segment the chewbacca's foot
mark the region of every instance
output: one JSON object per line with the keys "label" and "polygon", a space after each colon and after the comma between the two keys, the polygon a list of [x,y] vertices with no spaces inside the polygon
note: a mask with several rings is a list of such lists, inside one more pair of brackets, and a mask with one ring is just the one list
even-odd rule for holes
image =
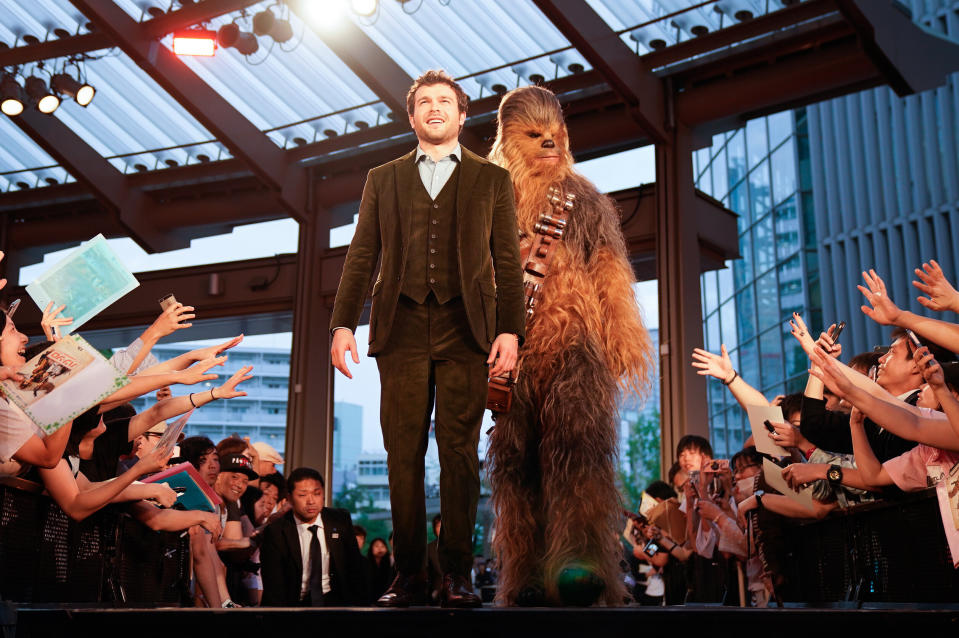
{"label": "chewbacca's foot", "polygon": [[516,597],[515,604],[521,607],[541,607],[547,605],[545,593],[542,587],[534,585],[530,585],[523,588]]}
{"label": "chewbacca's foot", "polygon": [[605,589],[605,582],[594,569],[583,563],[576,562],[569,564],[560,571],[557,584],[562,604],[566,606],[589,606],[595,603],[600,597]]}

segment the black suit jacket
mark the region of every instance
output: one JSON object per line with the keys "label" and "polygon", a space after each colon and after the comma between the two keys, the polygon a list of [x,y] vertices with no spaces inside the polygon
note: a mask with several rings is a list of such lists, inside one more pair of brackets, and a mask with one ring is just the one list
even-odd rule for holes
{"label": "black suit jacket", "polygon": [[[294,515],[292,511],[270,524],[265,530],[260,555],[263,587],[262,606],[299,606],[303,563]],[[351,517],[347,510],[324,507],[321,513],[326,544],[330,557],[330,569],[331,587],[340,595],[347,605],[364,605],[367,601],[366,565],[360,553],[355,539]]]}
{"label": "black suit jacket", "polygon": [[[456,202],[456,240],[461,293],[471,330],[478,345],[487,351],[497,335],[503,333],[517,334],[521,344],[525,334],[525,307],[512,182],[506,170],[463,148]],[[410,237],[413,200],[417,188],[422,188],[413,150],[399,159],[373,169],[369,173],[362,197],[356,230],[348,252],[335,300],[330,328],[345,327],[355,332],[378,260],[381,264],[379,276],[372,289],[369,355],[374,356],[387,345],[399,296],[402,289]]]}

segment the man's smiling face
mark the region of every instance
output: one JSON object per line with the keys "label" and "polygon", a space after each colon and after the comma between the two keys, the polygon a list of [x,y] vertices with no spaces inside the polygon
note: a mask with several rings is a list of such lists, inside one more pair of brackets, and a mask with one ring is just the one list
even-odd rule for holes
{"label": "man's smiling face", "polygon": [[450,85],[440,83],[419,87],[414,97],[414,113],[409,117],[411,125],[419,141],[434,145],[441,145],[455,141],[458,137],[460,129],[465,121],[466,113],[459,111],[456,94]]}

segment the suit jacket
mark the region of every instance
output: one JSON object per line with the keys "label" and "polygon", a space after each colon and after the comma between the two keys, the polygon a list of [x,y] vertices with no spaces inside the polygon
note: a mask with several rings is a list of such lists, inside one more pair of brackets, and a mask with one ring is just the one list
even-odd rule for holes
{"label": "suit jacket", "polygon": [[[293,511],[270,524],[265,530],[260,554],[263,589],[262,606],[298,606],[300,599],[303,561]],[[326,544],[330,557],[330,569],[331,587],[336,590],[348,605],[363,605],[368,601],[366,564],[360,553],[355,539],[351,517],[347,510],[323,507],[321,514]]]}
{"label": "suit jacket", "polygon": [[[458,180],[455,226],[461,293],[471,330],[479,346],[487,351],[497,334],[516,333],[522,342],[525,332],[525,313],[514,198],[511,180],[507,171],[463,148]],[[337,293],[330,328],[345,327],[355,331],[377,263],[381,259],[380,271],[372,290],[373,302],[370,319],[369,355],[374,356],[387,345],[405,272],[415,189],[423,187],[415,161],[415,151],[369,171],[362,197],[357,227],[349,249]]]}

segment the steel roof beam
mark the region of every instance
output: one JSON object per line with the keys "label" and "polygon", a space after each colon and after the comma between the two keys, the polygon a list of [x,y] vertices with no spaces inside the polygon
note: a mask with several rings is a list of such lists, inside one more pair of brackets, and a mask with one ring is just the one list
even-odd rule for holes
{"label": "steel roof beam", "polygon": [[[12,120],[40,146],[63,166],[80,182],[87,186],[107,209],[116,215],[119,222],[132,238],[148,251],[163,251],[188,246],[189,242],[178,235],[176,229],[160,230],[154,226],[150,214],[153,204],[149,196],[139,189],[130,186],[126,177],[61,121],[54,116],[42,114],[33,109],[29,108]],[[89,234],[91,226],[83,223],[84,230]]]}
{"label": "steel roof beam", "polygon": [[911,15],[899,2],[870,0],[836,0],[839,9],[859,35],[863,50],[891,87],[902,97],[940,86],[944,83],[946,76],[959,69],[959,43],[914,22]]}
{"label": "steel roof beam", "polygon": [[666,130],[665,91],[662,80],[653,75],[642,60],[620,37],[585,0],[533,0],[539,9],[602,76],[631,109],[631,114],[656,143],[665,143],[667,139]]}
{"label": "steel roof beam", "polygon": [[133,20],[118,5],[92,0],[72,0],[70,1],[103,31],[136,63],[237,156],[245,162],[258,177],[276,193],[278,200],[295,219],[302,220],[307,218],[307,182],[306,169],[288,158],[283,150],[247,119],[222,96],[207,84],[152,35],[148,28]]}
{"label": "steel roof beam", "polygon": [[[0,51],[0,67],[15,66],[31,62],[61,57],[68,57],[112,47],[116,44],[106,33],[95,31],[90,33],[80,34],[33,44],[20,46]],[[154,37],[159,38],[168,33],[207,21],[220,15],[244,8],[260,0],[206,0],[140,23]]]}

